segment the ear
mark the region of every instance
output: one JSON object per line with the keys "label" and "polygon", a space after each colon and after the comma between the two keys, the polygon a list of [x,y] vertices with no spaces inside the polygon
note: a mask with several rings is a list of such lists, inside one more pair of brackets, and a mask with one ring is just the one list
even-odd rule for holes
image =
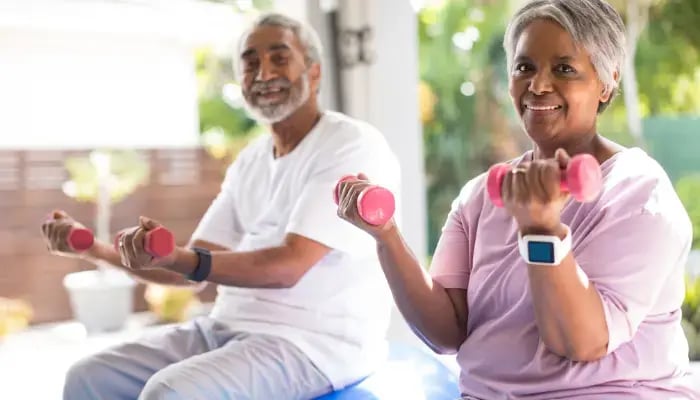
{"label": "ear", "polygon": [[313,91],[317,91],[320,86],[321,80],[321,67],[320,63],[313,63],[309,68],[308,75],[309,73],[309,79],[311,83]]}
{"label": "ear", "polygon": [[[606,90],[606,88],[603,88],[599,100],[602,103],[607,103],[610,99],[614,90]],[[613,73],[613,79],[616,83],[617,82],[619,78],[619,72],[620,71],[616,70]]]}

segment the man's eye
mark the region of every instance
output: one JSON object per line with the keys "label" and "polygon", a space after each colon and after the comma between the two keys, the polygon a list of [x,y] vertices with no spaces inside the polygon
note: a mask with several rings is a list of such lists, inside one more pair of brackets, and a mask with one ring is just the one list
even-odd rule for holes
{"label": "man's eye", "polygon": [[515,70],[517,72],[521,72],[519,73],[530,71],[532,68],[529,64],[523,63],[516,65]]}

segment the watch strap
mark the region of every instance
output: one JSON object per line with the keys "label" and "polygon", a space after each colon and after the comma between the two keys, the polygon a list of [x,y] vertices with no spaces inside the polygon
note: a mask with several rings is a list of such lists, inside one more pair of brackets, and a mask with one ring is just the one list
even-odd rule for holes
{"label": "watch strap", "polygon": [[198,263],[194,270],[191,273],[187,274],[187,279],[197,282],[201,282],[207,279],[211,271],[211,267],[212,263],[211,258],[211,254],[209,250],[204,248],[194,247],[192,249],[198,256]]}
{"label": "watch strap", "polygon": [[[551,235],[523,235],[518,231],[518,245],[520,254],[527,263],[535,265],[541,265],[554,266],[559,265],[571,250],[572,245],[571,232],[570,228],[565,224],[566,234],[565,239],[561,239],[557,236]],[[548,254],[544,258],[542,253]],[[541,249],[537,252],[535,249]]]}

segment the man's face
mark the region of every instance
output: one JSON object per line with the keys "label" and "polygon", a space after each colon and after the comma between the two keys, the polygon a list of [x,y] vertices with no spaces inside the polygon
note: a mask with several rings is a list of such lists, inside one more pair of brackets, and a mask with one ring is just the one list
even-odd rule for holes
{"label": "man's face", "polygon": [[318,87],[320,69],[318,64],[307,65],[306,52],[293,31],[281,27],[271,26],[261,26],[252,31],[246,39],[240,54],[240,69],[242,84],[242,92],[248,111],[257,119],[265,123],[274,123],[286,119],[308,100]]}

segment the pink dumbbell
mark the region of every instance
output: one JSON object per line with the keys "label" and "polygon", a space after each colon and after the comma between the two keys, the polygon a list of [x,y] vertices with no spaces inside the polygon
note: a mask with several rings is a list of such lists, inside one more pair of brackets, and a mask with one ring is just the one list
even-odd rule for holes
{"label": "pink dumbbell", "polygon": [[[144,248],[151,256],[158,258],[164,257],[169,255],[175,250],[175,241],[174,236],[170,231],[163,227],[158,227],[146,232],[145,239]],[[117,251],[120,238],[122,233],[121,232],[115,236],[114,246]]]}
{"label": "pink dumbbell", "polygon": [[80,252],[84,251],[88,249],[93,245],[94,241],[94,235],[89,229],[83,228],[73,227],[70,231],[67,238],[67,242],[70,247],[73,251]]}
{"label": "pink dumbbell", "polygon": [[[587,202],[592,200],[597,197],[600,192],[602,185],[602,174],[600,166],[595,158],[589,154],[581,154],[573,157],[570,161],[566,169],[562,172],[560,185],[562,191],[570,193],[578,202]],[[488,172],[487,183],[487,190],[490,200],[498,207],[503,207],[503,202],[501,192],[501,187],[505,176],[512,168],[511,164],[500,163],[491,167]]]}
{"label": "pink dumbbell", "polygon": [[[395,200],[393,194],[388,190],[379,186],[370,186],[364,190],[359,196],[357,200],[357,207],[360,217],[368,224],[376,226],[383,225],[392,218],[395,211]],[[336,185],[333,193],[335,203],[339,205],[339,185],[343,182],[352,179],[358,178],[352,175],[348,175],[341,178]]]}

